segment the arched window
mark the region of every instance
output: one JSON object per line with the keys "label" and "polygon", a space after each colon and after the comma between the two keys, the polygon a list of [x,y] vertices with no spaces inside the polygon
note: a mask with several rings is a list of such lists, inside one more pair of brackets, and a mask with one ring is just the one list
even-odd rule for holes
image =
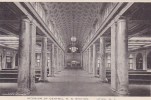
{"label": "arched window", "polygon": [[136,57],[136,69],[143,69],[143,57],[141,53],[138,53]]}
{"label": "arched window", "polygon": [[149,52],[147,56],[147,68],[150,69],[151,69],[151,52]]}

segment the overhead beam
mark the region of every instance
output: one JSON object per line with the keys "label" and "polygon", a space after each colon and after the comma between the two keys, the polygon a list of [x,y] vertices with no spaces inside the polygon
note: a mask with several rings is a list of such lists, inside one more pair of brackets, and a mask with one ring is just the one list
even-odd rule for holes
{"label": "overhead beam", "polygon": [[[121,15],[122,15],[135,3],[131,2],[129,3],[118,3],[116,7],[114,9],[102,24],[99,29],[98,29],[93,37],[90,41],[86,43],[82,49],[82,53],[83,52],[90,46],[92,45],[90,44],[92,44],[109,29],[113,23],[119,19]],[[119,8],[124,7],[122,9]],[[120,11],[118,10],[120,9]]]}
{"label": "overhead beam", "polygon": [[142,35],[142,34],[150,31],[150,28],[147,28],[143,29],[143,30],[136,33],[128,36],[128,38],[136,37],[137,36]]}
{"label": "overhead beam", "polygon": [[48,28],[48,27],[40,17],[38,14],[29,2],[20,2],[22,3],[18,2],[13,2],[15,6],[19,8],[22,12],[23,13],[29,17],[30,19],[34,19],[35,21],[36,26],[42,31],[42,33],[48,37],[48,39],[50,39],[56,46],[64,51],[65,48],[64,48],[58,43],[56,38],[52,35],[52,33]]}
{"label": "overhead beam", "polygon": [[11,24],[18,23],[19,25],[20,21],[21,20],[0,20],[0,26],[2,24],[6,24],[10,23]]}
{"label": "overhead beam", "polygon": [[0,47],[4,48],[9,49],[17,50],[17,48],[12,47],[1,44],[0,43]]}
{"label": "overhead beam", "polygon": [[0,32],[1,31],[9,35],[15,36],[17,37],[19,36],[9,30],[3,29],[5,28],[0,28]]}

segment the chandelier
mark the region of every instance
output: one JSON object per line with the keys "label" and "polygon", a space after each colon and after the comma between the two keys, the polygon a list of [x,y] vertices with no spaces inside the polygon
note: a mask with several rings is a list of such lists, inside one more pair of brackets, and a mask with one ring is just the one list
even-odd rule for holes
{"label": "chandelier", "polygon": [[69,48],[72,52],[75,52],[79,49],[76,47],[73,47]]}
{"label": "chandelier", "polygon": [[71,39],[72,42],[75,42],[76,41],[76,37],[74,36],[72,36]]}

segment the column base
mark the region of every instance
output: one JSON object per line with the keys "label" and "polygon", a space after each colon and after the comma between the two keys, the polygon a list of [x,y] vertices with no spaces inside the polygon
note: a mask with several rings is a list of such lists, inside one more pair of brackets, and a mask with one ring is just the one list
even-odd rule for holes
{"label": "column base", "polygon": [[37,90],[36,86],[32,86],[34,87],[31,87],[30,91],[37,91]]}
{"label": "column base", "polygon": [[47,76],[49,77],[54,77],[56,76],[51,74],[49,75]]}
{"label": "column base", "polygon": [[18,88],[17,93],[16,91],[16,95],[21,96],[25,96],[30,95],[30,90],[26,88]]}
{"label": "column base", "polygon": [[38,82],[50,82],[47,80],[41,80]]}
{"label": "column base", "polygon": [[126,90],[121,90],[123,89],[117,91],[117,93],[118,96],[128,96],[129,94],[130,93]]}
{"label": "column base", "polygon": [[48,79],[39,79],[39,82],[48,82]]}
{"label": "column base", "polygon": [[108,83],[108,81],[106,77],[105,79],[101,79],[101,82],[104,83]]}
{"label": "column base", "polygon": [[94,77],[99,78],[100,76],[99,75],[95,75]]}
{"label": "column base", "polygon": [[115,88],[111,88],[112,91],[115,92],[117,91]]}

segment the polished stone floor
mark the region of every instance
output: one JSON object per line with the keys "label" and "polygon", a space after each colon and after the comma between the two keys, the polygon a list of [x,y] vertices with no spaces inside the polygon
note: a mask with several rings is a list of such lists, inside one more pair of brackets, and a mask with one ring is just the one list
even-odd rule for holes
{"label": "polished stone floor", "polygon": [[72,69],[67,69],[69,70],[64,70],[55,75],[55,77],[50,77],[48,80],[50,81],[46,83],[40,83],[36,84],[37,88],[37,92],[32,93],[31,95],[43,95],[48,96],[46,95],[53,96],[114,96],[114,94],[111,90],[109,84],[103,83],[101,82],[99,78],[95,78],[91,75],[93,74],[89,74],[84,71],[79,69],[80,70]]}
{"label": "polished stone floor", "polygon": [[[31,96],[116,96],[114,92],[110,89],[110,84],[106,83],[102,83],[99,78],[95,78],[92,74],[88,74],[88,73],[82,70],[71,69],[67,69],[55,74],[55,77],[50,77],[48,78],[48,82],[42,83],[36,83],[36,85],[37,91],[31,93]],[[130,84],[129,87],[130,96],[150,96],[150,85],[142,85]],[[0,95],[10,95],[15,94],[15,93],[17,89],[17,83],[0,83]]]}

